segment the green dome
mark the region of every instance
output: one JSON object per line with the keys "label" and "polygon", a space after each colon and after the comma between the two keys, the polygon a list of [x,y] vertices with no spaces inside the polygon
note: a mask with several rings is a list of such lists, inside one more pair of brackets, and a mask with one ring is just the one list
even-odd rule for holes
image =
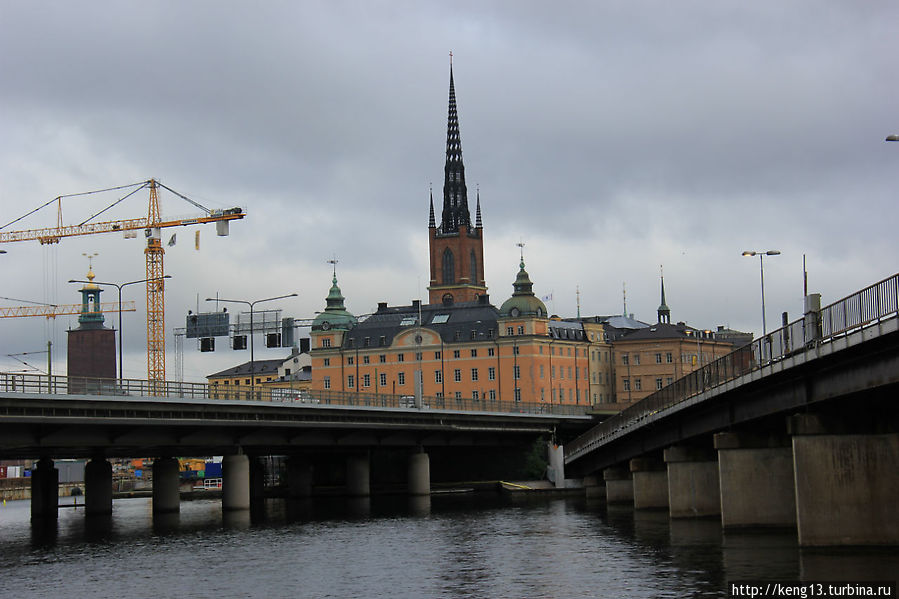
{"label": "green dome", "polygon": [[505,301],[500,308],[500,317],[517,317],[521,316],[538,317],[544,318],[547,317],[547,310],[545,304],[538,298],[534,294],[532,290],[533,285],[525,268],[523,258],[520,264],[520,268],[513,286],[514,290],[512,297]]}
{"label": "green dome", "polygon": [[317,315],[312,324],[312,330],[322,330],[337,329],[348,330],[357,323],[357,318],[345,309],[344,298],[337,283],[336,272],[332,280],[332,286],[326,299],[326,306],[325,310]]}

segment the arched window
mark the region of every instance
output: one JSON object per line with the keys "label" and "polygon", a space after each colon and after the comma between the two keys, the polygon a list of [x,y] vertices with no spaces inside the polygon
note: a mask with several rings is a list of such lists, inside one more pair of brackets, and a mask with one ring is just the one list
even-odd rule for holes
{"label": "arched window", "polygon": [[455,277],[454,256],[452,252],[449,248],[446,248],[443,254],[442,260],[443,266],[442,270],[443,274],[443,284],[451,284],[455,283]]}
{"label": "arched window", "polygon": [[477,259],[473,249],[470,253],[470,280],[471,284],[476,285],[478,284],[478,280]]}

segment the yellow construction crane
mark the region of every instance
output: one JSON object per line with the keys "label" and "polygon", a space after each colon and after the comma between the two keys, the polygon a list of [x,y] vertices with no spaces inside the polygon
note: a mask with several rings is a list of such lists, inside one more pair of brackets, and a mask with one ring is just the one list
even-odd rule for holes
{"label": "yellow construction crane", "polygon": [[[47,305],[23,306],[8,306],[4,307],[0,306],[0,318],[30,317],[43,316],[47,318],[53,318],[64,315],[78,315],[82,313],[83,309],[83,304],[71,304],[59,305],[45,304]],[[119,312],[119,307],[118,302],[103,302],[96,306],[97,312],[108,313]],[[135,305],[133,301],[127,301],[122,303],[121,312],[132,312],[136,310]]]}
{"label": "yellow construction crane", "polygon": [[[241,208],[210,210],[155,180],[151,179],[143,182],[100,190],[59,196],[24,215],[0,227],[0,243],[37,240],[42,244],[60,243],[61,238],[112,232],[124,232],[144,230],[147,241],[145,252],[146,260],[147,295],[147,336],[148,380],[157,383],[165,382],[164,271],[163,262],[164,252],[161,241],[161,229],[170,227],[194,225],[215,222],[219,236],[228,236],[228,222],[242,218],[246,215]],[[78,225],[64,225],[62,215],[62,198],[126,189],[134,188],[123,197]],[[149,208],[147,217],[94,222],[94,218],[121,202],[141,189],[149,189]],[[205,212],[197,217],[163,220],[161,216],[157,187],[162,187]],[[57,226],[38,229],[7,231],[3,229],[53,203],[57,203]]]}

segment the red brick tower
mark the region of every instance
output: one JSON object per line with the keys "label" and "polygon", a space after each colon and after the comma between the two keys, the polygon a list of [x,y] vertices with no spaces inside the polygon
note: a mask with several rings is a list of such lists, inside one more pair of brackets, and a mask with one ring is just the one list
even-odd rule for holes
{"label": "red brick tower", "polygon": [[432,193],[430,201],[429,236],[430,266],[429,303],[450,303],[476,301],[478,296],[486,294],[487,289],[484,276],[483,230],[478,192],[475,224],[472,228],[468,204],[452,68],[451,64],[450,75],[448,121],[443,206],[440,227],[436,223]]}
{"label": "red brick tower", "polygon": [[[95,393],[114,388],[116,376],[116,355],[115,332],[103,325],[104,317],[100,309],[100,297],[101,289],[96,285],[91,283],[85,285],[80,291],[82,295],[82,311],[79,317],[79,328],[68,331],[67,373],[69,380],[69,393]],[[95,274],[90,270],[87,276],[90,281],[94,280]]]}

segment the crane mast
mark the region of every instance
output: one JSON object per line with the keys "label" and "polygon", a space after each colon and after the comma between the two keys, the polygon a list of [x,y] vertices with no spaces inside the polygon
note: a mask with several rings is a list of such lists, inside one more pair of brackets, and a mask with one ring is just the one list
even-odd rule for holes
{"label": "crane mast", "polygon": [[164,311],[164,251],[161,240],[161,230],[159,226],[161,219],[156,181],[151,178],[149,190],[150,199],[146,234],[147,244],[145,251],[146,260],[147,322],[147,346],[148,376],[151,386],[165,382],[165,334]]}

